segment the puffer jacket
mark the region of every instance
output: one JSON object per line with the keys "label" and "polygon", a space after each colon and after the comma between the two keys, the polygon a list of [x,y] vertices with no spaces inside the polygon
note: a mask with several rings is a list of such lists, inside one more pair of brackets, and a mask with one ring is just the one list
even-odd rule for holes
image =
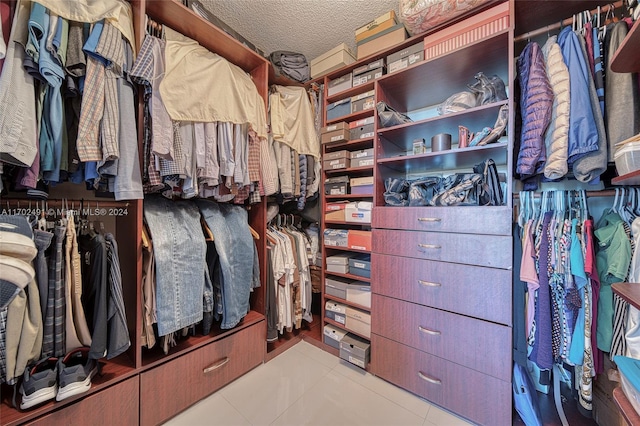
{"label": "puffer jacket", "polygon": [[563,60],[562,53],[558,44],[556,36],[551,36],[542,48],[545,61],[547,75],[554,95],[551,118],[549,125],[545,134],[545,143],[547,159],[544,169],[544,176],[549,179],[554,180],[564,177],[568,171],[568,136],[569,128],[570,96],[569,91],[570,87],[569,72]]}
{"label": "puffer jacket", "polygon": [[580,156],[598,150],[598,134],[591,106],[588,81],[589,73],[587,61],[582,52],[581,46],[577,36],[570,27],[565,27],[558,36],[558,43],[561,49],[564,60],[570,75],[570,107],[568,149],[568,162],[571,166]]}
{"label": "puffer jacket", "polygon": [[541,173],[546,160],[543,136],[551,118],[551,109],[553,101],[553,93],[546,74],[544,60],[540,46],[535,42],[531,42],[525,47],[518,60],[518,72],[521,90],[520,104],[522,119],[522,125],[520,147],[517,163],[516,171],[523,179]]}

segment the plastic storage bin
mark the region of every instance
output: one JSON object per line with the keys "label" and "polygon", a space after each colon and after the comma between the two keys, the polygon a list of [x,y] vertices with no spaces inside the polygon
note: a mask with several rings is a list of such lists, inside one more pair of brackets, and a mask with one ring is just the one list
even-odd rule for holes
{"label": "plastic storage bin", "polygon": [[614,159],[617,171],[619,175],[624,175],[640,169],[640,141],[634,141],[623,145],[615,152]]}

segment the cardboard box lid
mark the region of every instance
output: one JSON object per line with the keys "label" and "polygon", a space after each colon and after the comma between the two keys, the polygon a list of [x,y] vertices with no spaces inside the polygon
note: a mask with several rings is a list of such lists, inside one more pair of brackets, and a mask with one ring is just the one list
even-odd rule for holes
{"label": "cardboard box lid", "polygon": [[338,122],[321,128],[321,134],[332,132],[337,130],[341,130],[348,129],[349,127],[349,123],[345,122]]}
{"label": "cardboard box lid", "polygon": [[348,183],[350,178],[348,177],[350,176],[335,176],[337,177],[333,177],[325,179],[325,184],[345,183]]}
{"label": "cardboard box lid", "polygon": [[330,153],[325,153],[323,157],[323,161],[324,161],[343,158],[350,158],[350,151],[344,150],[337,150],[339,151],[328,152]]}
{"label": "cardboard box lid", "polygon": [[348,280],[337,277],[335,278],[326,278],[325,281],[325,285],[342,291],[346,291],[347,285],[353,283],[353,280]]}
{"label": "cardboard box lid", "polygon": [[369,257],[363,258],[364,257],[354,258],[356,257],[348,259],[349,265],[350,267],[363,269],[366,270],[370,270],[371,268],[371,262]]}
{"label": "cardboard box lid", "polygon": [[357,95],[350,98],[352,103],[360,100],[372,97],[375,95],[375,90],[371,90]]}
{"label": "cardboard box lid", "polygon": [[341,255],[336,255],[327,257],[326,259],[327,265],[347,265],[349,261],[350,258],[353,257],[353,254],[339,254]]}
{"label": "cardboard box lid", "polygon": [[323,331],[324,335],[325,335],[330,338],[339,342],[340,341],[347,335],[346,331],[338,328],[330,324],[326,324],[324,327]]}
{"label": "cardboard box lid", "polygon": [[371,211],[373,206],[373,202],[363,201],[359,201],[357,202],[351,202],[346,205],[346,209],[351,210]]}
{"label": "cardboard box lid", "polygon": [[393,33],[401,29],[404,29],[405,35],[405,40],[406,38],[406,29],[402,23],[399,23],[370,37],[369,37],[358,42],[357,43],[358,47],[362,45],[370,42],[391,33]]}
{"label": "cardboard box lid", "polygon": [[325,308],[327,310],[333,312],[344,314],[346,314],[346,310],[347,306],[343,304],[329,300],[330,301],[326,301]]}
{"label": "cardboard box lid", "polygon": [[350,185],[352,186],[356,186],[373,185],[373,176],[368,177],[352,178],[350,180]]}
{"label": "cardboard box lid", "polygon": [[359,354],[361,358],[368,354],[370,347],[370,343],[364,339],[361,338],[350,333],[346,334],[341,341],[341,348],[348,352]]}
{"label": "cardboard box lid", "polygon": [[343,104],[349,103],[351,102],[351,98],[346,98],[327,105],[327,110],[333,109],[334,108]]}
{"label": "cardboard box lid", "polygon": [[371,314],[368,312],[357,309],[350,306],[346,306],[346,317],[354,319],[360,321],[366,324],[370,324],[371,322]]}
{"label": "cardboard box lid", "polygon": [[329,81],[328,86],[329,87],[331,88],[346,82],[352,80],[352,73],[349,73],[337,78]]}
{"label": "cardboard box lid", "polygon": [[371,292],[371,288],[369,284],[359,281],[358,282],[354,282],[347,285],[347,289],[346,287],[347,292],[352,291]]}
{"label": "cardboard box lid", "polygon": [[352,71],[353,76],[356,76],[371,70],[384,67],[384,59],[381,58],[377,60],[356,68]]}
{"label": "cardboard box lid", "polygon": [[348,234],[349,230],[343,229],[325,229],[323,233],[323,234],[325,238],[332,237],[341,236],[346,237]]}
{"label": "cardboard box lid", "polygon": [[349,123],[349,128],[352,129],[364,126],[370,124],[374,124],[375,120],[375,116],[371,116],[366,118],[354,121]]}
{"label": "cardboard box lid", "polygon": [[329,212],[336,211],[344,210],[348,202],[349,201],[340,201],[336,202],[330,202],[326,203],[325,208],[325,212]]}
{"label": "cardboard box lid", "polygon": [[346,43],[341,43],[341,44],[315,58],[310,61],[310,66],[313,66],[320,62],[337,53],[342,50],[355,59],[356,57],[353,52]]}
{"label": "cardboard box lid", "polygon": [[376,27],[382,23],[389,20],[393,20],[397,22],[397,18],[394,10],[391,10],[371,21],[359,27],[355,31],[355,36],[361,33],[372,29]]}
{"label": "cardboard box lid", "polygon": [[424,44],[425,43],[421,42],[407,47],[397,52],[391,54],[387,56],[387,64],[391,64],[391,63],[408,56],[419,52],[424,50]]}

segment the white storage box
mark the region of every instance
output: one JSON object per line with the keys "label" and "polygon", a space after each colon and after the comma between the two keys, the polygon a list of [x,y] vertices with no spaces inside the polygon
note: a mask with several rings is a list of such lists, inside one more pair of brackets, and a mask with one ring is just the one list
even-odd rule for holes
{"label": "white storage box", "polygon": [[355,223],[371,223],[371,217],[373,202],[368,202],[363,201],[359,202],[352,202],[347,204],[345,208],[345,221]]}
{"label": "white storage box", "polygon": [[346,336],[347,332],[336,327],[330,324],[326,324],[323,329],[324,337],[324,342],[328,345],[340,350],[340,343],[342,339]]}
{"label": "white storage box", "polygon": [[369,308],[371,307],[371,290],[370,286],[366,283],[362,282],[354,282],[346,285],[346,300],[363,306]]}
{"label": "white storage box", "polygon": [[614,159],[617,171],[619,175],[624,175],[640,169],[640,140],[626,143],[620,146],[615,152]]}
{"label": "white storage box", "polygon": [[371,328],[371,317],[370,313],[348,306],[346,306],[346,327],[350,330],[359,334],[365,337],[370,338]]}
{"label": "white storage box", "polygon": [[325,304],[325,311],[329,311],[335,313],[346,314],[346,312],[347,306],[343,304],[337,302],[331,301],[327,301]]}
{"label": "white storage box", "polygon": [[311,77],[315,79],[315,78],[337,69],[355,62],[356,56],[352,51],[345,43],[341,43],[341,44],[319,56],[311,60],[310,64],[311,70]]}
{"label": "white storage box", "polygon": [[340,358],[356,365],[362,368],[366,368],[370,357],[370,343],[359,337],[351,334],[348,334],[343,337],[340,343]]}

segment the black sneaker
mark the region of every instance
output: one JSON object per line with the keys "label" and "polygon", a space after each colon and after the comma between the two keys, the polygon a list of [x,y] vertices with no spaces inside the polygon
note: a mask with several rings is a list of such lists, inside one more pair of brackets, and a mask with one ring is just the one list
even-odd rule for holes
{"label": "black sneaker", "polygon": [[31,368],[24,369],[23,380],[20,390],[22,397],[20,408],[24,410],[55,398],[58,390],[57,376],[58,374],[58,358],[51,357],[42,359]]}
{"label": "black sneaker", "polygon": [[58,371],[58,380],[59,386],[56,400],[60,401],[69,397],[83,393],[89,390],[91,386],[91,379],[98,371],[98,365],[97,361],[88,357],[90,347],[82,347],[76,349],[65,355],[64,359],[59,361]]}

